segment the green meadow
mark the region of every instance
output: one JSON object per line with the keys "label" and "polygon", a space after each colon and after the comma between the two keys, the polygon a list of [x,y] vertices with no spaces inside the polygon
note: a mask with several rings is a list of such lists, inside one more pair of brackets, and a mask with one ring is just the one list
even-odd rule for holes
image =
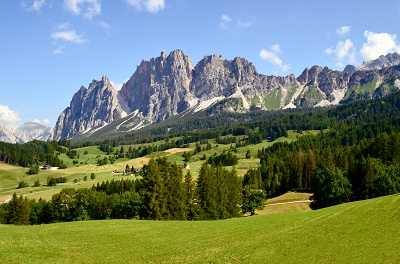
{"label": "green meadow", "polygon": [[[178,148],[165,151],[154,152],[141,158],[131,159],[121,158],[115,160],[114,164],[109,164],[101,166],[97,166],[97,159],[107,157],[106,153],[101,151],[97,146],[84,147],[75,149],[79,155],[74,159],[70,159],[66,154],[58,155],[68,167],[65,169],[46,171],[41,171],[35,175],[27,175],[25,172],[29,169],[0,163],[0,203],[10,198],[13,193],[37,199],[42,198],[48,200],[56,193],[65,188],[89,188],[94,184],[104,181],[113,179],[118,180],[127,178],[134,179],[136,176],[123,176],[119,174],[113,174],[112,170],[123,170],[127,164],[130,167],[141,168],[151,158],[166,156],[170,162],[175,162],[180,165],[184,165],[184,160],[182,156],[184,151],[193,151],[195,147],[195,143],[191,143],[189,148],[181,149]],[[263,142],[238,148],[235,154],[239,157],[239,162],[235,167],[239,176],[243,176],[249,169],[258,167],[260,161],[257,157],[257,152],[259,149],[266,148],[277,142],[291,142],[296,140],[300,136],[318,133],[315,131],[304,131],[300,134],[294,131],[288,131],[288,137],[281,137],[272,142],[264,139]],[[219,144],[215,143],[215,139],[208,140],[212,146],[211,150],[202,151],[190,157],[189,165],[188,169],[184,169],[184,174],[189,169],[193,177],[197,177],[202,163],[205,161],[201,159],[205,154],[208,157],[214,155],[218,155],[230,149],[231,144]],[[67,182],[51,187],[46,186],[48,177],[56,178],[61,177],[67,178]],[[29,187],[20,189],[16,189],[20,180],[28,183]],[[141,145],[123,145],[126,152],[131,147],[136,148]],[[37,179],[40,183],[40,187],[32,187]],[[149,144],[156,145],[160,145],[166,141],[159,141]],[[247,150],[252,154],[250,159],[245,158]],[[96,177],[93,181],[90,178],[91,173],[95,173]],[[74,160],[78,161],[78,164],[73,164]],[[120,150],[121,146],[113,148]],[[205,148],[206,144],[200,145]],[[83,181],[86,176],[87,180]],[[144,144],[140,146],[150,145]]]}
{"label": "green meadow", "polygon": [[0,258],[2,263],[245,263],[400,263],[400,194],[345,204],[319,210],[246,217],[216,221],[162,221],[116,220],[75,222],[33,226],[0,226]]}

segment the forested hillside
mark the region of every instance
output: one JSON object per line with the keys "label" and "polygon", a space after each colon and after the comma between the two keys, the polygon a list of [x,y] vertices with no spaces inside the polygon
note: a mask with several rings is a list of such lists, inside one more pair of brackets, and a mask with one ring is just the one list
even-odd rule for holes
{"label": "forested hillside", "polygon": [[[164,157],[150,160],[140,171],[134,181],[104,182],[90,189],[65,189],[48,201],[36,201],[14,195],[11,202],[0,207],[0,218],[3,223],[33,224],[92,219],[130,218],[169,220],[225,219],[262,208],[263,199],[273,197],[292,190],[313,192],[312,207],[316,209],[350,201],[366,199],[400,192],[400,92],[375,100],[358,101],[351,104],[333,108],[296,111],[261,112],[255,115],[216,115],[208,119],[186,120],[176,120],[176,128],[180,127],[182,131],[165,135],[161,134],[162,126],[149,128],[131,138],[125,137],[102,140],[97,149],[110,155],[97,163],[101,166],[119,159],[149,156],[154,152],[183,147],[188,149],[180,156],[186,164],[180,166]],[[94,141],[77,144],[65,139],[55,143],[34,141],[26,144],[1,144],[1,161],[23,166],[31,166],[40,162],[63,164],[56,156],[64,151],[73,160],[80,154],[76,151],[79,147],[93,145]],[[238,177],[235,166],[238,162],[237,152],[247,149],[246,160],[251,158],[249,147],[264,141],[287,135],[289,130],[297,131],[297,139],[292,142],[277,142],[271,146],[258,149],[257,157],[260,162],[258,168],[249,169],[243,178]],[[185,177],[183,169],[194,155],[202,155],[197,178],[193,180],[189,168]],[[220,144],[228,146],[221,152],[207,156],[201,152],[212,151]],[[151,143],[137,145],[126,150],[121,145],[127,141],[138,143]],[[209,125],[214,128],[186,132],[192,125],[199,127]],[[234,116],[241,122],[228,122]],[[25,215],[15,217],[15,211]],[[304,135],[302,131],[315,131]],[[20,223],[14,219],[26,219]]]}

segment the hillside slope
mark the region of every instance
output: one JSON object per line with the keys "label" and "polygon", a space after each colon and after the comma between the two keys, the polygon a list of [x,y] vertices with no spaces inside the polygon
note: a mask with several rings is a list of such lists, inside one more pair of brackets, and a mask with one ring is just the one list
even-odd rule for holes
{"label": "hillside slope", "polygon": [[1,258],[4,263],[147,263],[237,263],[241,262],[256,263],[400,263],[400,245],[398,241],[400,234],[400,195],[394,195],[358,202],[350,203],[315,211],[271,215],[240,218],[221,221],[180,222],[176,221],[98,221],[78,222],[25,227],[21,226],[0,226],[0,236]]}

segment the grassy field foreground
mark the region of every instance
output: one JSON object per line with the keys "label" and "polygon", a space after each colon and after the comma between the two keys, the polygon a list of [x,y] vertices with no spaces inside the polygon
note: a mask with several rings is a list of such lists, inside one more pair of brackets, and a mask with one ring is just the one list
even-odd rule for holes
{"label": "grassy field foreground", "polygon": [[1,263],[178,263],[236,263],[240,262],[255,263],[400,263],[400,194],[358,202],[354,202],[320,210],[249,217],[218,221],[181,222],[124,220],[79,222],[55,224],[39,226],[0,226],[0,255]]}

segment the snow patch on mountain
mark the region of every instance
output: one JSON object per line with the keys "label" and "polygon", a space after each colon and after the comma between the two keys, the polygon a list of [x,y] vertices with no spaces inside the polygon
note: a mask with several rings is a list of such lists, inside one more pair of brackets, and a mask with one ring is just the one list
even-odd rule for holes
{"label": "snow patch on mountain", "polygon": [[198,106],[194,109],[194,112],[197,112],[203,110],[216,103],[220,101],[226,98],[224,96],[220,96],[211,99],[200,102]]}

